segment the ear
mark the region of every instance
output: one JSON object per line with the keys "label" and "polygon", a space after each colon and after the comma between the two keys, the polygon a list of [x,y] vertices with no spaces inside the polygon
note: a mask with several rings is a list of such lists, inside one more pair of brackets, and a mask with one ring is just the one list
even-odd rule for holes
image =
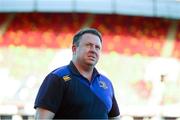
{"label": "ear", "polygon": [[72,52],[74,55],[77,49],[77,46],[76,45],[72,45]]}

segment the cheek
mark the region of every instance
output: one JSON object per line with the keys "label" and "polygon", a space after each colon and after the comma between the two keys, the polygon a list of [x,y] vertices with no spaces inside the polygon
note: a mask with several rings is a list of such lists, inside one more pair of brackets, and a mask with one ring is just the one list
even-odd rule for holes
{"label": "cheek", "polygon": [[100,57],[100,53],[97,52],[97,59],[101,58]]}
{"label": "cheek", "polygon": [[79,56],[86,56],[87,54],[87,50],[83,49],[82,49],[78,51]]}
{"label": "cheek", "polygon": [[101,51],[97,51],[97,55],[100,56],[101,55]]}
{"label": "cheek", "polygon": [[81,53],[83,54],[87,54],[89,51],[90,50],[86,48],[82,48],[84,49],[81,49]]}

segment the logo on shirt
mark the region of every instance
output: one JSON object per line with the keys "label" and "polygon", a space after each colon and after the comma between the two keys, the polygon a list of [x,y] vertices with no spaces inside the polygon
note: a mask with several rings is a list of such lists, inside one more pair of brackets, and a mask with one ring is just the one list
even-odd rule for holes
{"label": "logo on shirt", "polygon": [[107,89],[108,87],[104,81],[99,81],[99,86],[104,89]]}
{"label": "logo on shirt", "polygon": [[63,75],[63,78],[65,82],[70,80],[71,78],[70,79],[69,75],[65,75],[64,77]]}

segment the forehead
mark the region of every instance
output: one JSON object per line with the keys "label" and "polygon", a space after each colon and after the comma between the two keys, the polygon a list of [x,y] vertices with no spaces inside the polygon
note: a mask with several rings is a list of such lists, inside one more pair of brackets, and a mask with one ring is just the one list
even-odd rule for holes
{"label": "forehead", "polygon": [[100,45],[101,43],[101,42],[100,38],[96,35],[89,33],[85,33],[82,37],[80,41],[80,43],[91,43]]}

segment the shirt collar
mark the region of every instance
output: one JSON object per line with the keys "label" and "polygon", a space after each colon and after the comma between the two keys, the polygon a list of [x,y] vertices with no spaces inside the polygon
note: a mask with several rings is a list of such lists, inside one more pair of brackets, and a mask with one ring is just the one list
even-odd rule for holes
{"label": "shirt collar", "polygon": [[[69,67],[71,72],[76,75],[78,76],[82,76],[72,61],[71,60],[68,66]],[[92,79],[96,78],[95,77],[100,75],[100,73],[96,70],[98,69],[94,68],[93,71]]]}

